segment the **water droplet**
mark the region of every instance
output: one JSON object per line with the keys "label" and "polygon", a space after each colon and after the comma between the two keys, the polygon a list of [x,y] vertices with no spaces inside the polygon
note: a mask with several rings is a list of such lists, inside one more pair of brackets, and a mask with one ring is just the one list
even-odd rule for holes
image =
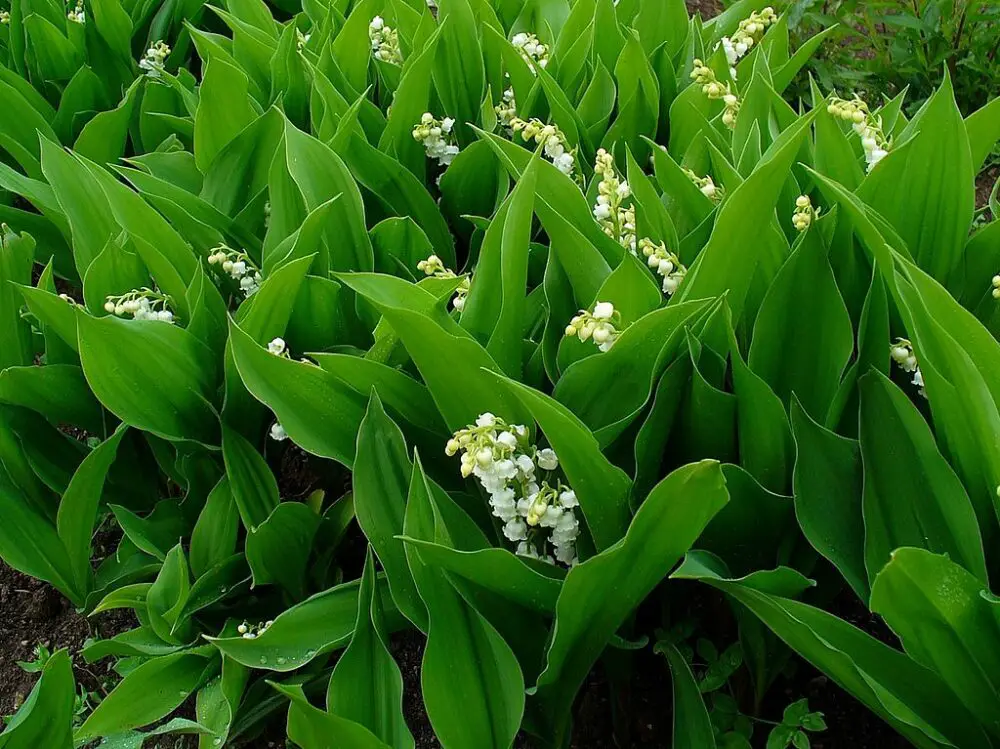
{"label": "water droplet", "polygon": [[220,586],[219,591],[219,592],[224,594],[225,593],[227,592],[227,587],[225,586]]}
{"label": "water droplet", "polygon": [[189,693],[187,691],[183,690],[179,690],[179,694],[180,696],[185,698],[187,697]]}
{"label": "water droplet", "polygon": [[306,651],[305,655],[306,659],[314,657],[316,651],[312,649],[310,649]]}
{"label": "water droplet", "polygon": [[266,664],[268,661],[267,657],[262,655],[261,657],[260,655],[260,663],[262,664]]}
{"label": "water droplet", "polygon": [[284,657],[278,657],[276,660],[279,665],[281,665],[285,664],[287,659]]}
{"label": "water droplet", "polygon": [[221,745],[222,741],[222,737],[217,737],[213,740],[213,744],[217,746]]}

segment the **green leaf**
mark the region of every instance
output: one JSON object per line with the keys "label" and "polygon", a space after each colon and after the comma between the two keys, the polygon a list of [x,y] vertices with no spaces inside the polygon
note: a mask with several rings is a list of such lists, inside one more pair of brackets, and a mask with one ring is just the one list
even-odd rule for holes
{"label": "green leaf", "polygon": [[1000,140],[1000,100],[995,98],[965,118],[965,127],[971,150],[973,171],[978,175],[998,140]]}
{"label": "green leaf", "polygon": [[271,409],[292,440],[305,450],[319,456],[334,459],[348,466],[353,464],[357,432],[364,414],[365,399],[333,375],[310,363],[299,362],[271,354],[235,323],[230,322],[230,337],[234,358],[242,380],[252,395]]}
{"label": "green leaf", "polygon": [[[414,558],[419,559],[419,550],[407,547],[415,582],[428,610],[428,635],[422,663],[421,684],[427,714],[442,746],[506,749],[510,747],[521,723],[524,707],[524,678],[514,653],[489,622],[458,593],[441,570],[425,566],[414,568]],[[435,537],[436,509],[430,487],[418,461],[411,478],[404,529],[407,536],[429,540]]]}
{"label": "green leaf", "polygon": [[389,745],[382,742],[363,726],[330,713],[322,711],[311,705],[299,685],[283,686],[271,683],[277,690],[290,699],[287,727],[288,737],[303,749],[390,749]]}
{"label": "green leaf", "polygon": [[808,416],[797,401],[792,401],[791,424],[797,451],[793,477],[793,489],[797,519],[806,538],[813,547],[836,567],[861,599],[867,602],[870,592],[865,565],[864,543],[865,535],[862,505],[863,475],[859,443],[829,431]]}
{"label": "green leaf", "polygon": [[115,108],[98,114],[86,124],[73,145],[74,151],[98,164],[103,165],[115,163],[124,155],[129,129],[131,123],[141,82],[137,79],[126,91],[121,103]]}
{"label": "green leaf", "polygon": [[435,60],[434,81],[446,114],[456,119],[456,131],[462,144],[466,146],[470,138],[467,123],[476,122],[480,104],[485,94],[485,71],[479,33],[470,0],[442,0],[438,6],[438,21],[442,29]]}
{"label": "green leaf", "polygon": [[385,571],[391,593],[399,610],[421,630],[426,631],[427,623],[426,609],[416,589],[407,562],[403,544],[397,537],[402,533],[409,482],[412,469],[402,432],[385,412],[377,393],[372,392],[367,411],[358,431],[357,456],[354,465],[353,484],[355,511],[359,525],[378,556],[380,564]]}
{"label": "green leaf", "polygon": [[[817,230],[809,231],[778,273],[763,300],[755,325],[749,356],[749,367],[765,380],[788,408],[793,392],[807,412],[819,420],[824,420],[839,386],[842,374],[853,352],[854,344],[850,317],[842,299]],[[797,314],[788,314],[788,310],[796,310]]]}
{"label": "green leaf", "polygon": [[77,469],[60,502],[57,519],[57,530],[65,548],[73,573],[77,589],[83,597],[90,591],[93,572],[91,566],[91,538],[93,534],[99,507],[109,470],[116,457],[119,444],[127,429],[123,424],[114,434],[91,451]]}
{"label": "green leaf", "polygon": [[[772,593],[759,577],[762,573],[738,580],[727,579],[710,556],[696,552],[689,554],[684,563],[671,577],[681,579],[698,579],[720,589],[747,607],[786,643],[917,746],[941,749],[951,742],[956,746],[987,749],[991,743],[966,706],[954,695],[937,674],[851,625],[819,609]],[[788,574],[796,574],[786,568],[779,568]]]}
{"label": "green leaf", "polygon": [[555,633],[548,651],[546,668],[539,678],[535,695],[546,717],[547,728],[558,744],[569,728],[569,710],[578,689],[612,636],[639,604],[667,574],[728,500],[724,479],[718,463],[706,461],[679,468],[656,486],[639,509],[623,539],[596,556],[572,568],[565,581],[557,603]]}
{"label": "green leaf", "polygon": [[[858,197],[886,218],[900,234],[918,265],[942,283],[948,283],[959,264],[974,212],[974,174],[968,138],[960,112],[955,101],[950,77],[946,74],[942,85],[925,104],[899,137],[898,141],[910,141],[898,153],[893,151],[875,168],[858,190]],[[893,185],[907,184],[907,191],[894,190]]]}
{"label": "green leaf", "polygon": [[[25,366],[34,364],[31,327],[21,316],[21,299],[15,284],[25,287],[30,284],[35,248],[35,243],[31,236],[26,234],[19,236],[4,226],[0,229],[3,235],[0,247],[0,371],[12,366]],[[60,299],[64,307],[69,306]]]}
{"label": "green leaf", "polygon": [[655,650],[667,658],[672,676],[674,697],[673,701],[674,721],[672,746],[676,749],[715,749],[716,745],[713,728],[707,709],[689,666],[675,646],[667,642],[661,642],[656,645]]}
{"label": "green leaf", "polygon": [[194,152],[197,166],[201,172],[207,174],[212,162],[221,150],[257,118],[258,114],[253,107],[248,90],[249,82],[246,74],[219,58],[211,58],[204,69],[197,111],[194,120]]}
{"label": "green leaf", "polygon": [[180,652],[150,660],[129,673],[100,703],[74,735],[75,741],[80,742],[97,737],[117,733],[152,723],[164,717],[185,701],[198,685],[207,664],[205,657],[193,652]]}
{"label": "green leaf", "polygon": [[774,257],[763,256],[766,250],[759,245],[752,251],[739,241],[746,228],[770,217],[803,139],[808,133],[813,117],[807,114],[780,135],[764,155],[754,172],[731,193],[721,208],[709,240],[671,302],[713,297],[726,291],[735,324],[743,317],[751,282],[758,271],[769,276],[777,267]]}
{"label": "green leaf", "polygon": [[369,548],[359,590],[357,620],[351,641],[337,662],[332,675],[327,693],[327,707],[331,713],[362,725],[388,745],[401,749],[414,748],[414,740],[403,717],[403,681],[400,671],[389,650],[383,626],[380,602],[375,590],[375,577],[373,556]]}
{"label": "green leaf", "polygon": [[[284,611],[273,620],[273,624],[255,638],[247,639],[240,636],[228,637],[206,637],[223,655],[251,668],[283,672],[288,672],[299,668],[319,656],[346,645],[350,639],[356,623],[359,582],[353,581],[323,591]],[[404,628],[405,621],[395,608],[383,577],[378,577],[376,585],[386,617],[386,628],[390,633]]]}
{"label": "green leaf", "polygon": [[70,364],[48,364],[44,366],[12,366],[0,371],[0,402],[24,407],[40,413],[53,425],[72,424],[95,434],[102,434],[105,428],[103,410],[91,392],[80,367]]}
{"label": "green leaf", "polygon": [[276,479],[263,457],[249,441],[237,432],[224,425],[222,440],[222,451],[231,492],[239,511],[245,527],[248,531],[253,532],[270,517],[279,504],[279,491]]}
{"label": "green leaf", "polygon": [[961,482],[937,448],[933,433],[917,409],[900,389],[881,373],[872,372],[861,378],[860,444],[864,467],[864,494],[865,558],[871,582],[899,547],[915,547],[946,555],[984,582],[987,578],[985,557],[974,510]]}
{"label": "green leaf", "polygon": [[900,639],[906,651],[914,660],[935,671],[969,710],[976,715],[983,726],[995,733],[996,719],[995,707],[1000,696],[1000,658],[993,644],[1000,633],[1000,609],[997,601],[977,578],[947,557],[922,549],[904,547],[894,551],[891,560],[876,577],[872,586],[871,609],[883,617]]}
{"label": "green leaf", "polygon": [[247,560],[253,573],[254,586],[276,582],[296,599],[302,598],[305,592],[305,573],[320,519],[314,510],[304,503],[287,501],[276,506],[268,517],[256,527],[250,527],[245,546]]}
{"label": "green leaf", "polygon": [[170,440],[194,440],[207,444],[219,444],[218,416],[211,402],[216,384],[216,371],[211,354],[199,340],[179,326],[160,321],[124,320],[111,316],[98,319],[80,312],[78,318],[80,355],[84,373],[94,393],[105,407],[128,424]]}
{"label": "green leaf", "polygon": [[55,651],[47,660],[39,678],[24,702],[10,719],[0,737],[0,746],[4,749],[35,749],[40,746],[49,749],[69,749],[73,748],[72,723],[76,693],[71,661],[66,649]]}

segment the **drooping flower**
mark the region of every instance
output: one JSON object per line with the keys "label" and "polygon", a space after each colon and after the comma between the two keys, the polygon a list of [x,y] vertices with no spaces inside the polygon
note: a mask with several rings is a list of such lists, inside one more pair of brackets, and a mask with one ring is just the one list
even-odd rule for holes
{"label": "drooping flower", "polygon": [[620,315],[614,308],[613,304],[609,302],[596,302],[593,312],[581,310],[572,319],[565,329],[565,336],[577,337],[584,342],[592,339],[597,344],[600,351],[605,352],[611,349],[617,339],[619,332],[615,326],[614,321],[620,321]]}
{"label": "drooping flower", "polygon": [[809,228],[813,220],[818,218],[821,209],[813,207],[810,197],[806,195],[800,195],[796,200],[796,207],[792,217],[792,222],[795,229],[800,232],[803,232]]}
{"label": "drooping flower", "polygon": [[926,393],[924,389],[924,381],[911,343],[908,339],[902,338],[897,338],[895,343],[890,345],[890,358],[905,372],[913,374],[912,383],[918,387],[918,393],[926,398]]}
{"label": "drooping flower", "polygon": [[709,174],[704,177],[700,177],[694,172],[687,168],[682,168],[685,174],[699,190],[704,195],[713,201],[718,203],[723,199],[725,192],[721,185],[716,185]]}
{"label": "drooping flower", "polygon": [[534,33],[520,32],[511,37],[511,44],[517,49],[521,56],[527,64],[532,73],[535,73],[535,64],[544,69],[548,63],[548,57],[549,51],[547,45],[542,43]]}
{"label": "drooping flower", "polygon": [[593,211],[594,216],[606,234],[634,254],[636,254],[635,209],[630,200],[632,192],[627,181],[620,178],[613,157],[602,147],[597,153],[595,161],[595,175],[599,177],[598,194]]}
{"label": "drooping flower", "polygon": [[767,28],[777,22],[778,18],[772,7],[766,7],[758,12],[752,12],[749,17],[740,21],[737,29],[731,37],[723,37],[719,44],[724,50],[734,78],[735,79],[735,67],[738,61],[749,52],[752,47],[757,43]]}
{"label": "drooping flower", "polygon": [[653,270],[663,278],[662,287],[663,293],[669,296],[674,294],[687,273],[687,269],[680,261],[675,253],[668,251],[664,243],[656,244],[648,238],[643,238],[639,243],[639,247],[649,266]]}
{"label": "drooping flower", "polygon": [[396,65],[401,65],[403,60],[398,38],[398,32],[387,25],[381,16],[375,16],[369,24],[369,35],[373,57],[380,61]]}
{"label": "drooping flower", "polygon": [[461,455],[461,472],[464,477],[474,476],[488,495],[492,513],[503,523],[502,530],[506,539],[516,544],[516,554],[570,565],[576,562],[575,542],[579,532],[579,522],[575,517],[576,496],[572,489],[554,474],[558,467],[558,458],[551,448],[539,448],[529,442],[529,430],[523,425],[512,425],[489,412],[477,417],[476,423],[456,432],[446,445],[445,451],[448,456]]}
{"label": "drooping flower", "polygon": [[834,116],[851,123],[854,130],[860,138],[866,161],[868,173],[888,154],[892,146],[891,139],[885,135],[881,117],[872,114],[864,100],[856,95],[850,100],[844,100],[836,97],[832,97],[827,107],[827,111]]}
{"label": "drooping flower", "polygon": [[423,144],[428,158],[436,158],[441,166],[447,167],[459,153],[459,148],[454,142],[453,132],[455,120],[446,116],[442,120],[438,120],[429,112],[422,115],[420,123],[414,126],[412,133],[414,139]]}
{"label": "drooping flower", "polygon": [[85,22],[85,10],[83,0],[77,0],[76,5],[67,12],[67,17],[69,21],[83,25]]}
{"label": "drooping flower", "polygon": [[523,141],[527,142],[533,140],[538,144],[543,146],[543,153],[560,171],[569,176],[574,174],[576,148],[571,148],[563,132],[556,125],[546,124],[535,117],[527,121],[515,117],[510,122],[510,127],[514,133],[520,133]]}
{"label": "drooping flower", "polygon": [[702,60],[695,58],[694,67],[690,76],[696,83],[702,86],[703,93],[711,100],[721,100],[724,104],[722,120],[725,125],[731,129],[735,127],[737,116],[741,106],[738,96],[734,93],[729,84],[724,84],[718,81],[713,70],[704,64]]}
{"label": "drooping flower", "polygon": [[[237,251],[223,244],[211,249],[207,259],[210,265],[217,268],[239,284],[240,291],[245,298],[251,296],[259,290],[263,279],[260,271],[245,251]],[[269,215],[269,207],[266,214]]]}
{"label": "drooping flower", "polygon": [[165,60],[171,54],[171,49],[164,41],[160,40],[148,48],[143,58],[139,60],[139,67],[146,71],[147,76],[153,78],[160,78],[165,68]]}
{"label": "drooping flower", "polygon": [[[418,262],[417,269],[427,276],[446,279],[459,277],[456,273],[445,267],[438,255],[432,254],[426,259]],[[460,284],[456,290],[452,302],[454,308],[459,311],[463,311],[467,295],[471,289],[470,279],[464,275]]]}
{"label": "drooping flower", "polygon": [[175,317],[169,306],[172,298],[156,290],[144,287],[119,296],[111,295],[107,296],[104,307],[105,311],[119,317],[131,316],[134,320],[150,320],[171,323],[175,323]]}
{"label": "drooping flower", "polygon": [[503,91],[501,102],[494,107],[498,120],[511,136],[514,132],[511,123],[517,116],[516,109],[516,105],[513,88],[509,87]]}
{"label": "drooping flower", "polygon": [[283,441],[288,439],[288,435],[284,428],[280,423],[276,422],[270,428],[269,434],[272,439],[276,441]]}

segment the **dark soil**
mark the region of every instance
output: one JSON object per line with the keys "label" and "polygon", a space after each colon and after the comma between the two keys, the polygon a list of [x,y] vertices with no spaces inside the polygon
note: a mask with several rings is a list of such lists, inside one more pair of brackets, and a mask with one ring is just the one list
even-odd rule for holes
{"label": "dark soil", "polygon": [[721,0],[687,0],[686,4],[689,14],[700,13],[702,19],[706,20],[715,16],[722,12],[723,8]]}
{"label": "dark soil", "polygon": [[74,669],[78,683],[89,690],[103,695],[114,683],[116,674],[109,672],[110,662],[87,665],[78,654],[87,638],[110,637],[135,626],[134,616],[127,610],[109,612],[88,618],[78,614],[70,602],[47,584],[24,575],[0,562],[0,609],[4,614],[0,618],[0,715],[10,715],[21,705],[37,679],[37,675],[26,673],[17,665],[17,661],[32,661],[35,646],[42,643],[52,651],[67,648],[74,661]]}
{"label": "dark soil", "polygon": [[[976,204],[977,208],[981,208],[987,205],[990,194],[1000,175],[1000,164],[996,164],[983,170],[976,179]],[[998,218],[994,216],[993,219]]]}

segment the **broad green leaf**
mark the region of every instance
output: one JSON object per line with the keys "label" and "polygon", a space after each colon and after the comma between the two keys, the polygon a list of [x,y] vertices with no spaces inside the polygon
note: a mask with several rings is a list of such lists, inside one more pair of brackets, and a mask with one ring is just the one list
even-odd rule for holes
{"label": "broad green leaf", "polygon": [[941,749],[950,745],[982,749],[992,745],[968,708],[953,694],[938,674],[917,663],[905,654],[884,644],[853,626],[815,607],[776,595],[755,583],[754,576],[740,580],[727,579],[708,555],[692,553],[671,577],[682,579],[698,579],[720,589],[748,608],[786,643],[918,747],[929,749]]}
{"label": "broad green leaf", "polygon": [[[899,137],[899,141],[910,141],[899,153],[891,152],[871,173],[858,190],[858,197],[886,218],[900,234],[918,265],[942,283],[948,283],[958,264],[970,227],[974,209],[974,172],[966,129],[954,98],[950,77],[946,74],[943,84],[925,104]],[[907,184],[906,191],[894,190],[893,185]]]}
{"label": "broad green leaf", "polygon": [[194,150],[197,166],[202,173],[207,173],[214,159],[222,149],[257,118],[258,114],[252,105],[248,90],[248,78],[242,71],[219,58],[209,60],[204,70],[197,112],[194,119]]}
{"label": "broad green leaf", "polygon": [[350,465],[354,460],[356,435],[363,416],[365,399],[333,375],[314,365],[271,354],[235,323],[230,323],[230,338],[235,362],[244,383],[252,395],[272,410],[292,440],[306,451]]}
{"label": "broad green leaf", "polygon": [[864,541],[865,535],[862,502],[863,475],[860,447],[856,441],[844,438],[826,429],[808,416],[797,401],[792,402],[791,423],[796,449],[793,486],[796,515],[800,526],[808,542],[838,569],[862,601],[867,601],[870,592],[865,565]]}
{"label": "broad green leaf", "polygon": [[389,746],[405,749],[414,747],[414,740],[405,722],[402,709],[403,693],[403,681],[400,671],[389,650],[383,626],[381,606],[375,587],[374,559],[369,548],[359,590],[357,620],[350,643],[338,660],[332,674],[327,694],[327,708],[331,713],[364,726]]}
{"label": "broad green leaf", "polygon": [[55,651],[46,662],[38,680],[23,703],[10,719],[0,737],[0,746],[4,749],[35,749],[42,746],[48,749],[69,749],[73,748],[72,724],[76,694],[71,661],[66,649]]}
{"label": "broad green leaf", "polygon": [[124,155],[129,130],[141,82],[137,80],[127,89],[121,102],[116,108],[99,113],[84,126],[73,146],[74,151],[97,164],[104,165],[115,163]]}
{"label": "broad green leaf", "polygon": [[103,411],[98,401],[94,398],[79,366],[68,364],[48,364],[44,366],[12,366],[0,371],[0,402],[24,407],[41,414],[54,425],[72,424],[95,434],[103,434],[105,427]]}
{"label": "broad green leaf", "polygon": [[860,379],[860,441],[864,470],[864,496],[865,556],[869,580],[873,581],[895,550],[901,547],[915,547],[946,555],[984,583],[987,579],[986,563],[974,509],[961,482],[937,448],[932,431],[917,409],[900,389],[881,373],[871,372]]}
{"label": "broad green leaf", "polygon": [[438,20],[442,29],[436,53],[434,72],[434,82],[446,114],[456,119],[456,131],[462,144],[466,145],[471,137],[467,123],[476,122],[480,104],[485,93],[485,71],[479,33],[470,0],[442,0],[438,6]]}
{"label": "broad green leaf", "polygon": [[[273,620],[273,624],[255,638],[247,639],[240,636],[205,637],[225,655],[250,668],[282,672],[289,672],[301,667],[321,655],[346,645],[349,641],[356,623],[359,582],[353,581],[323,591],[284,611]],[[378,577],[377,588],[386,617],[386,631],[394,632],[404,628],[405,621],[395,608],[383,577]]]}
{"label": "broad green leaf", "polygon": [[218,416],[211,402],[216,384],[216,368],[211,353],[193,335],[176,325],[160,321],[124,320],[113,317],[94,318],[81,312],[78,316],[79,345],[84,373],[94,393],[105,407],[128,424],[168,439],[197,441],[207,444],[219,444]]}
{"label": "broad green leaf", "polygon": [[103,699],[73,736],[77,742],[124,731],[152,723],[166,716],[182,703],[197,686],[207,665],[206,657],[193,652],[181,652],[152,659],[132,671]]}
{"label": "broad green leaf", "polygon": [[397,537],[402,533],[408,489],[412,467],[402,433],[385,412],[377,393],[373,392],[369,401],[368,409],[358,431],[357,457],[354,464],[353,485],[355,511],[359,525],[378,556],[380,564],[385,571],[390,591],[400,611],[420,629],[426,632],[427,622],[426,608],[415,587],[407,562],[403,544]]}
{"label": "broad green leaf", "polygon": [[78,468],[60,502],[57,520],[57,529],[72,568],[77,588],[84,597],[91,587],[92,570],[90,562],[91,554],[91,539],[97,518],[98,510],[110,467],[115,460],[119,444],[127,429],[123,424],[114,434],[91,451]]}
{"label": "broad green leaf", "polygon": [[818,420],[825,420],[854,347],[850,317],[841,297],[821,241],[815,230],[809,231],[775,277],[761,305],[756,322],[748,359],[749,367],[767,382],[788,408],[793,392],[808,413]]}
{"label": "broad green leaf", "polygon": [[984,586],[983,582],[944,555],[938,555],[924,549],[903,547],[894,551],[891,560],[878,574],[872,584],[871,609],[883,617],[900,639],[906,651],[914,660],[935,671],[991,734],[996,734],[997,726],[995,706],[1000,695],[1000,658],[993,644],[1000,633],[1000,612],[997,601]]}
{"label": "broad green leaf", "polygon": [[570,708],[579,687],[615,632],[697,539],[713,517],[728,501],[724,478],[717,462],[706,461],[678,469],[657,485],[635,515],[624,538],[598,555],[572,568],[565,581],[557,603],[555,633],[548,651],[546,668],[538,680],[535,696],[546,716],[547,729],[558,743],[567,735]]}
{"label": "broad green leaf", "polygon": [[[428,608],[428,635],[421,668],[421,685],[427,714],[439,740],[446,746],[505,749],[511,746],[522,719],[524,708],[524,679],[514,653],[489,622],[458,593],[441,570],[423,565],[414,568],[414,561],[419,559],[419,549],[409,546],[407,551],[417,588]],[[436,511],[431,489],[418,461],[411,477],[404,528],[407,536],[429,540],[435,537]]]}
{"label": "broad green leaf", "polygon": [[302,749],[390,749],[389,745],[382,742],[367,729],[359,724],[328,712],[322,711],[310,704],[300,686],[283,686],[271,684],[290,700],[286,734]]}
{"label": "broad green leaf", "polygon": [[268,519],[279,504],[279,492],[277,482],[271,470],[262,456],[253,444],[237,432],[223,425],[222,450],[230,489],[246,529],[252,533]]}
{"label": "broad green leaf", "polygon": [[971,151],[973,171],[978,174],[989,156],[1000,136],[1000,101],[996,98],[968,116],[964,122]]}
{"label": "broad green leaf", "polygon": [[251,527],[245,545],[247,560],[253,574],[254,586],[277,583],[296,599],[303,598],[305,591],[305,575],[314,539],[320,520],[316,512],[305,503],[287,501],[277,505],[265,520],[255,527]]}
{"label": "broad green leaf", "polygon": [[674,645],[665,642],[656,645],[656,650],[664,655],[668,660],[673,682],[673,710],[674,714],[673,737],[673,749],[715,749],[716,745],[713,727],[697,683],[688,664]]}

